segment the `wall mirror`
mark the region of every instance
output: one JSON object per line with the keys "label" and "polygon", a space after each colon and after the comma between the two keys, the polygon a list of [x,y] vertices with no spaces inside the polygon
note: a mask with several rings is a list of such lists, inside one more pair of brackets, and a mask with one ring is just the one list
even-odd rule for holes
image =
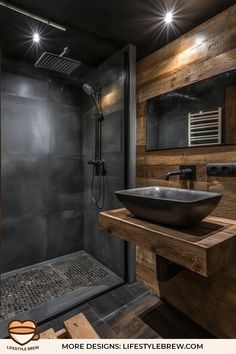
{"label": "wall mirror", "polygon": [[180,89],[163,94],[147,101],[147,150],[156,150],[215,145],[226,144],[236,144],[236,69],[235,69],[198,82],[184,87]]}

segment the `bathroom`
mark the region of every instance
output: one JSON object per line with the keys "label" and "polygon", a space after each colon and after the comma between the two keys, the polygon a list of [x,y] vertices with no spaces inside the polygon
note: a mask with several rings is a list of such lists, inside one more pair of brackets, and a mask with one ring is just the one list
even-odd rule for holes
{"label": "bathroom", "polygon": [[[236,135],[235,131],[236,97],[236,6],[233,0],[125,1],[42,1],[38,3],[29,0],[15,1],[0,1],[1,96],[1,234],[0,263],[1,285],[0,338],[9,338],[8,325],[12,320],[24,321],[31,319],[37,326],[42,339],[52,327],[58,333],[67,321],[82,313],[99,338],[168,338],[236,338],[236,211]],[[58,338],[68,335],[68,328]]]}

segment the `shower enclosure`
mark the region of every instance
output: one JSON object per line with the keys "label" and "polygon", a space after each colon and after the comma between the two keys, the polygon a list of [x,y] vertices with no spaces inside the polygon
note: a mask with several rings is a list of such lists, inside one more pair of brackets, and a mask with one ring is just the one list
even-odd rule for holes
{"label": "shower enclosure", "polygon": [[[104,210],[121,207],[114,194],[115,191],[135,186],[135,47],[127,46],[107,60],[97,68],[90,71],[85,77],[77,79],[73,74],[68,77],[34,68],[32,64],[14,61],[8,58],[2,58],[1,89],[1,161],[2,165],[1,184],[2,233],[1,238],[1,291],[0,338],[5,337],[7,325],[12,318],[22,320],[27,318],[40,322],[56,314],[124,283],[135,281],[135,254],[134,247],[99,230],[98,219],[98,209],[92,199],[92,189],[93,167],[87,162],[94,159],[95,143],[95,119],[96,108],[91,99],[82,89],[82,84],[87,83],[92,87],[100,86],[102,90],[101,104],[103,116],[101,149],[106,168],[104,179]],[[100,182],[96,180],[94,186],[96,193]]]}

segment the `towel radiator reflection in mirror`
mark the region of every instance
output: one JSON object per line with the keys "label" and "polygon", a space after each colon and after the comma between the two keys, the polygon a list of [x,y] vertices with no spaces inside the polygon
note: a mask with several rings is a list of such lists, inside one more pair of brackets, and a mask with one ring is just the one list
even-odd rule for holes
{"label": "towel radiator reflection in mirror", "polygon": [[222,109],[220,106],[217,110],[207,111],[201,111],[198,113],[193,114],[189,113],[188,116],[188,146],[194,146],[213,145],[222,144]]}

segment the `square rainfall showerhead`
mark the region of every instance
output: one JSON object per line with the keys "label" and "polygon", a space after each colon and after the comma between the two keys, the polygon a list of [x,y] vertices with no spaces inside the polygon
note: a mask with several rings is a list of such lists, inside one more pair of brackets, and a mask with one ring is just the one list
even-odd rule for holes
{"label": "square rainfall showerhead", "polygon": [[39,68],[56,71],[62,74],[70,75],[71,73],[81,66],[81,62],[68,58],[64,57],[61,55],[57,55],[52,53],[46,52],[44,52],[35,64],[34,67]]}

